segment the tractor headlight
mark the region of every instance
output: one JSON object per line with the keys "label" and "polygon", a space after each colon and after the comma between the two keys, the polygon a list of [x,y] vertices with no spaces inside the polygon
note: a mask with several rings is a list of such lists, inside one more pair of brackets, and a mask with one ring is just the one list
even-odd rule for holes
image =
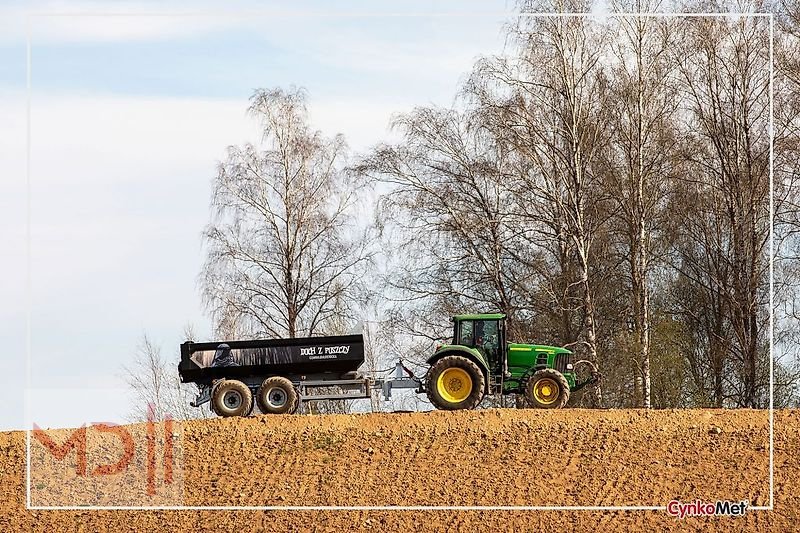
{"label": "tractor headlight", "polygon": [[572,363],[568,363],[566,366],[566,369],[569,370],[573,370],[573,368],[574,368]]}

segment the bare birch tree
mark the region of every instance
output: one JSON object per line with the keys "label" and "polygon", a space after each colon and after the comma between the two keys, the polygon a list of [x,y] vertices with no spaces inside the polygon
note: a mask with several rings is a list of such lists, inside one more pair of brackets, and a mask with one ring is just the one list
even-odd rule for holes
{"label": "bare birch tree", "polygon": [[[740,406],[755,407],[762,405],[765,391],[764,375],[759,373],[759,361],[766,358],[765,336],[768,313],[766,279],[768,264],[766,253],[769,234],[769,98],[768,34],[762,20],[744,17],[734,21],[697,19],[686,25],[681,49],[675,59],[680,69],[690,116],[684,155],[692,172],[682,178],[688,186],[686,192],[699,199],[685,225],[685,234],[694,236],[706,245],[703,249],[687,253],[687,249],[698,245],[685,239],[678,271],[698,287],[704,287],[717,317],[711,332],[717,355],[711,358],[714,375],[714,404],[721,405],[726,398]],[[727,391],[722,390],[722,379],[728,381]],[[738,379],[729,379],[733,372]]]}
{"label": "bare birch tree", "polygon": [[[568,263],[574,263],[574,278],[567,280],[557,301],[568,321],[575,313],[573,302],[577,290],[580,303],[580,326],[566,343],[578,345],[590,361],[598,362],[598,339],[595,296],[596,266],[593,246],[608,219],[597,167],[598,157],[608,140],[603,125],[606,110],[602,105],[606,86],[598,68],[606,42],[606,34],[591,27],[592,23],[583,17],[553,17],[549,18],[522,18],[509,31],[516,54],[479,63],[473,75],[471,91],[486,110],[493,115],[497,134],[506,139],[520,159],[517,188],[519,211],[539,229],[538,233],[529,233],[532,247],[536,247],[543,239],[552,243],[553,256],[562,264],[562,272],[573,273]],[[588,11],[589,5],[580,1],[550,6],[558,11]],[[543,4],[525,3],[522,9],[543,9]],[[601,401],[599,386],[596,400]]]}
{"label": "bare birch tree", "polygon": [[[127,419],[133,422],[146,421],[150,415],[155,420],[162,420],[169,418],[176,420],[185,420],[210,417],[209,411],[192,408],[190,404],[196,394],[195,386],[182,384],[177,371],[177,363],[179,355],[173,360],[163,357],[161,348],[145,334],[138,345],[131,365],[123,367],[124,377],[133,395],[132,407]],[[191,328],[187,327],[185,331],[188,338],[193,338]]]}
{"label": "bare birch tree", "polygon": [[[674,44],[672,37],[673,20],[659,18],[627,17],[618,19],[618,31],[611,43],[617,62],[610,70],[611,79],[608,103],[612,141],[607,152],[610,166],[606,184],[608,194],[616,204],[617,233],[622,237],[623,255],[627,263],[633,326],[637,339],[635,366],[637,373],[636,385],[641,395],[641,407],[651,407],[651,368],[650,354],[651,332],[651,271],[663,245],[665,220],[665,201],[671,181],[674,177],[675,120],[678,100],[673,77],[674,64],[667,53]],[[637,0],[631,3],[614,3],[617,11],[657,11],[660,3]]]}
{"label": "bare birch tree", "polygon": [[774,224],[774,305],[773,309],[775,324],[773,355],[775,366],[775,392],[776,406],[787,406],[796,404],[800,389],[800,359],[796,356],[800,350],[800,245],[800,148],[800,59],[800,4],[793,1],[781,1],[771,7],[775,15],[773,96],[774,106],[774,186],[773,192]]}
{"label": "bare birch tree", "polygon": [[351,211],[355,198],[355,186],[344,171],[346,146],[343,137],[328,138],[310,128],[304,90],[258,90],[251,99],[249,113],[261,125],[262,137],[260,143],[229,147],[226,160],[219,165],[212,198],[213,218],[205,232],[208,253],[202,276],[203,294],[215,321],[218,336],[231,337],[253,336],[286,337],[312,335],[324,329],[325,322],[336,319],[336,305],[350,307],[354,297],[354,288],[369,257],[367,239],[359,239],[351,224]]}
{"label": "bare birch tree", "polygon": [[474,117],[452,110],[419,108],[395,120],[394,126],[404,137],[399,145],[380,145],[355,168],[358,172],[392,187],[391,192],[381,197],[378,216],[383,222],[392,221],[400,241],[395,244],[405,258],[401,275],[391,277],[388,284],[398,300],[427,302],[438,316],[436,323],[466,310],[483,311],[489,309],[503,312],[508,316],[511,334],[516,332],[514,325],[521,296],[526,293],[528,280],[520,274],[524,266],[523,251],[519,246],[521,231],[511,212],[511,194],[505,183],[509,181],[511,168],[507,149]]}

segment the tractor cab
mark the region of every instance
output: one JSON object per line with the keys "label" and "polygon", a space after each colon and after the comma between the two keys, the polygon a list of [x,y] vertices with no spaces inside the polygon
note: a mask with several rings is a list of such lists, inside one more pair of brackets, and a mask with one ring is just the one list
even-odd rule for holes
{"label": "tractor cab", "polygon": [[495,375],[504,373],[504,360],[506,353],[505,314],[495,314],[465,315],[457,315],[453,317],[454,326],[453,345],[466,346],[477,350],[483,354],[489,366],[491,374]]}

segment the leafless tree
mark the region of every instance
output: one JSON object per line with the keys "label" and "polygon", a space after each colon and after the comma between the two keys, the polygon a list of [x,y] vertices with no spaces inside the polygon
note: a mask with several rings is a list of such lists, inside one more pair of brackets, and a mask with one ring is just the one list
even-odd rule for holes
{"label": "leafless tree", "polygon": [[771,7],[775,15],[773,96],[774,106],[774,184],[773,193],[774,227],[773,240],[774,254],[774,308],[775,330],[774,334],[775,386],[776,405],[796,405],[800,386],[800,361],[797,356],[800,346],[800,250],[800,143],[800,46],[800,3],[789,1],[781,1]]}
{"label": "leafless tree", "polygon": [[510,208],[511,200],[509,189],[504,185],[510,178],[508,151],[480,122],[455,110],[417,108],[413,112],[397,118],[394,125],[404,139],[397,145],[380,145],[355,167],[356,171],[391,187],[391,192],[380,199],[378,216],[382,223],[393,222],[394,245],[403,258],[401,272],[389,279],[389,288],[396,300],[430,306],[438,318],[434,323],[468,309],[479,311],[490,309],[506,313],[513,325],[521,296],[526,293],[528,280],[520,275],[520,228],[516,228]]}
{"label": "leafless tree", "polygon": [[[712,320],[708,330],[714,386],[714,403],[720,406],[727,397],[738,405],[753,407],[763,405],[764,388],[759,387],[758,361],[766,355],[764,345],[768,313],[766,280],[768,265],[766,253],[769,235],[769,95],[768,36],[762,20],[744,17],[737,21],[695,19],[684,26],[683,47],[676,51],[675,60],[680,71],[687,103],[687,145],[683,154],[691,173],[682,177],[685,194],[695,198],[695,205],[682,226],[684,238],[678,269],[703,296],[711,307],[686,309],[686,313],[710,312],[700,320]],[[728,391],[723,391],[722,380],[728,380]],[[734,372],[737,379],[729,379]]]}
{"label": "leafless tree", "polygon": [[359,236],[352,224],[352,208],[356,197],[354,185],[344,171],[346,146],[343,137],[327,138],[309,127],[305,91],[273,89],[255,91],[248,112],[261,124],[262,136],[260,143],[229,147],[227,159],[219,165],[212,198],[213,218],[205,232],[208,253],[202,276],[203,294],[215,321],[218,335],[229,337],[265,336],[270,337],[290,337],[312,335],[325,328],[325,322],[336,319],[336,304],[347,309],[352,304],[359,275],[369,260],[368,240]]}
{"label": "leafless tree", "polygon": [[[470,91],[493,118],[487,121],[495,124],[495,131],[513,147],[519,162],[516,187],[519,212],[537,229],[528,233],[531,247],[541,246],[543,241],[549,244],[550,255],[561,268],[560,287],[552,287],[551,291],[564,318],[566,345],[578,345],[590,361],[598,361],[598,339],[595,295],[597,275],[594,247],[609,217],[607,203],[601,193],[598,157],[608,141],[604,125],[607,108],[603,106],[606,90],[605,81],[598,67],[607,43],[607,33],[597,29],[585,17],[554,17],[550,18],[521,18],[509,31],[510,42],[514,45],[514,52],[504,57],[482,61],[474,71]],[[557,11],[588,11],[591,6],[583,2],[568,2],[549,7]],[[579,328],[571,328],[576,299],[579,303]],[[525,2],[522,10],[542,10],[543,4]],[[599,387],[596,398],[601,401]]]}
{"label": "leafless tree", "polygon": [[[128,417],[131,422],[147,421],[149,415],[155,420],[162,420],[169,418],[176,420],[185,420],[209,417],[209,411],[192,408],[189,402],[194,399],[196,392],[193,386],[182,384],[177,371],[177,357],[173,360],[164,357],[160,348],[145,333],[142,337],[131,365],[123,367],[124,377],[133,394],[133,402]],[[194,338],[190,328],[186,327],[186,334]]]}
{"label": "leafless tree", "polygon": [[[675,178],[675,159],[677,95],[673,73],[675,67],[667,51],[675,45],[673,37],[674,20],[660,18],[626,17],[617,19],[616,34],[611,44],[617,63],[610,68],[609,76],[614,82],[609,84],[609,127],[612,132],[612,141],[607,152],[609,170],[605,184],[608,195],[615,203],[616,232],[621,238],[621,254],[628,265],[628,281],[630,285],[631,314],[637,339],[635,362],[637,387],[641,393],[641,406],[651,407],[651,372],[650,350],[652,322],[651,293],[653,263],[657,260],[665,242],[665,202],[671,181]],[[613,5],[619,11],[653,12],[659,9],[660,3],[637,0],[633,2],[618,2]]]}

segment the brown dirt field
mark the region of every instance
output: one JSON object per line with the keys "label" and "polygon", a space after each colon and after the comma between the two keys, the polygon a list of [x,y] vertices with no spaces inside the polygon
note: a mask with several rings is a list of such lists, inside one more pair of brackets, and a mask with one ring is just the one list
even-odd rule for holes
{"label": "brown dirt field", "polygon": [[[745,410],[638,411],[630,410],[523,410],[308,416],[264,416],[187,422],[175,428],[180,442],[176,474],[182,484],[182,505],[440,505],[666,505],[669,500],[749,500],[752,505],[768,505],[768,412]],[[490,531],[552,529],[571,531],[683,530],[690,531],[800,531],[800,411],[775,411],[775,510],[750,512],[739,518],[715,517],[678,520],[662,511],[415,511],[403,510],[365,511],[129,511],[25,510],[25,433],[0,433],[0,531],[95,531],[198,530],[341,531],[351,529],[383,531]],[[120,495],[134,495],[148,506],[142,487],[143,450],[137,447],[133,473],[109,477],[99,489],[96,483],[73,488],[67,472],[75,466],[73,450],[68,467],[43,477],[41,446],[34,441],[32,467],[36,486],[32,493],[33,504],[65,503],[64,498],[80,499],[82,490],[104,495],[101,502],[113,504]],[[88,455],[111,462],[116,453],[106,449],[98,456],[92,449],[103,449],[101,437],[87,438]],[[145,430],[140,426],[131,429],[136,436]]]}

